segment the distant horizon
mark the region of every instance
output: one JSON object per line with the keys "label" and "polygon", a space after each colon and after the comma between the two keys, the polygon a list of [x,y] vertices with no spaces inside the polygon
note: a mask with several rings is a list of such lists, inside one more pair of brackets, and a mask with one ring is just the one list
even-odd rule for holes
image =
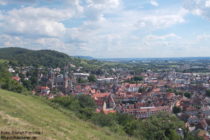
{"label": "distant horizon", "polygon": [[180,59],[184,58],[182,59],[191,58],[210,58],[210,56],[192,56],[176,57],[98,57],[90,56],[74,55],[70,55],[64,52],[58,50],[48,49],[34,49],[19,47],[0,47],[0,49],[11,48],[17,48],[30,50],[34,51],[47,50],[60,52],[68,55],[72,57],[77,57],[91,59],[97,59],[101,60],[105,59],[109,60],[110,59]]}
{"label": "distant horizon", "polygon": [[84,58],[87,57],[88,59],[88,57],[92,58],[103,59],[162,59],[169,58],[167,59],[180,58],[210,58],[210,56],[188,56],[184,57],[186,56],[182,57],[100,57],[86,56],[85,56],[76,55],[72,57],[80,57]]}

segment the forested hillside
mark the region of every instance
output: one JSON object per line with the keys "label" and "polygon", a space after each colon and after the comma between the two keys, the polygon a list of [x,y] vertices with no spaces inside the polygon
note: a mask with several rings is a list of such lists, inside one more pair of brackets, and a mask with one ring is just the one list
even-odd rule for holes
{"label": "forested hillside", "polygon": [[63,68],[68,64],[72,64],[76,66],[78,69],[78,67],[82,67],[83,68],[83,72],[89,72],[97,74],[100,74],[104,72],[103,69],[110,70],[110,67],[116,66],[117,68],[120,64],[120,66],[125,66],[123,65],[118,63],[101,61],[96,60],[92,58],[91,60],[86,57],[74,57],[67,55],[67,54],[52,50],[31,50],[22,48],[14,47],[10,47],[8,48],[0,48],[0,59],[8,60],[10,63],[10,65],[17,66],[34,66],[36,67],[43,66],[47,68],[54,68],[58,67]]}
{"label": "forested hillside", "polygon": [[15,64],[16,63],[23,65],[33,65],[37,66],[39,65],[51,67],[56,67],[65,65],[68,61],[72,60],[72,58],[66,54],[55,51],[49,50],[42,50],[34,51],[36,50],[31,50],[20,48],[10,47],[12,48],[1,48],[0,51],[0,59],[12,60]]}

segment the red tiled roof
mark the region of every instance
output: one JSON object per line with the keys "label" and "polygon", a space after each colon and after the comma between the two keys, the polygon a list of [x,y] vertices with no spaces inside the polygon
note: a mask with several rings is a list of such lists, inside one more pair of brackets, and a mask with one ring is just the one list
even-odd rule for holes
{"label": "red tiled roof", "polygon": [[43,90],[49,90],[49,87],[45,86],[41,86],[40,89]]}
{"label": "red tiled roof", "polygon": [[156,88],[151,91],[155,92],[160,92],[160,88]]}
{"label": "red tiled roof", "polygon": [[169,99],[175,96],[175,94],[173,93],[168,93],[167,96],[168,100]]}
{"label": "red tiled roof", "polygon": [[167,110],[170,109],[168,106],[161,106],[157,107],[142,107],[139,109],[123,109],[127,112],[134,111],[140,112],[144,112],[157,111]]}
{"label": "red tiled roof", "polygon": [[16,76],[13,76],[12,79],[16,81],[20,81],[20,77]]}
{"label": "red tiled roof", "polygon": [[109,93],[95,93],[97,94],[93,94],[92,97],[95,98],[102,98],[107,97],[111,94]]}
{"label": "red tiled roof", "polygon": [[105,114],[116,113],[116,111],[114,110],[103,110],[104,115]]}

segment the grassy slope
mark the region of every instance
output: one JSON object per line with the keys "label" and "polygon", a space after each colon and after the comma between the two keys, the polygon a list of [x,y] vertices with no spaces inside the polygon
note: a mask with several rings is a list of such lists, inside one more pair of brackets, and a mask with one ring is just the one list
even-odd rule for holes
{"label": "grassy slope", "polygon": [[85,140],[89,139],[94,140],[100,140],[98,139],[105,140],[119,140],[127,139],[129,137],[119,136],[105,129],[100,128],[94,125],[87,122],[82,121],[75,117],[73,113],[70,117],[48,105],[40,99],[35,97],[22,95],[3,90],[0,90],[0,131],[4,130],[13,131],[11,130],[20,131],[42,131],[43,135],[38,137],[40,138],[38,139],[53,140]]}

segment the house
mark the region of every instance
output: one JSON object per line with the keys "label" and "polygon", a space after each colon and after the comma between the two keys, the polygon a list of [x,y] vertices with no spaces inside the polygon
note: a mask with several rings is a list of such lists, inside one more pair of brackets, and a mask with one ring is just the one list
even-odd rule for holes
{"label": "house", "polygon": [[39,86],[36,88],[36,92],[43,95],[49,95],[50,93],[50,88],[46,86]]}
{"label": "house", "polygon": [[9,67],[8,71],[11,73],[15,73],[15,70],[11,67]]}
{"label": "house", "polygon": [[114,78],[99,78],[98,80],[97,78],[97,83],[109,83],[114,82]]}
{"label": "house", "polygon": [[201,130],[198,132],[198,136],[203,138],[205,140],[209,140],[210,138],[210,136],[208,132],[209,131]]}
{"label": "house", "polygon": [[200,121],[197,126],[197,128],[199,128],[203,130],[207,130],[208,129],[208,125],[205,119],[204,119],[200,120]]}
{"label": "house", "polygon": [[13,76],[12,79],[18,82],[22,79],[18,76]]}
{"label": "house", "polygon": [[69,93],[67,92],[71,91],[72,87],[72,82],[68,75],[67,74],[63,75],[64,74],[61,74],[57,75],[58,76],[52,78],[51,80],[50,78],[48,85],[52,86],[51,87],[51,88],[55,88],[65,93]]}
{"label": "house", "polygon": [[200,121],[198,117],[196,116],[190,116],[187,121],[190,125],[197,125],[199,122]]}
{"label": "house", "polygon": [[75,79],[82,78],[82,79],[86,79],[91,75],[88,73],[73,73],[73,77],[74,75]]}
{"label": "house", "polygon": [[138,92],[138,91],[141,86],[141,84],[129,84],[127,87],[127,91],[130,92]]}
{"label": "house", "polygon": [[110,95],[110,93],[98,93],[100,92],[93,94],[92,97],[96,103],[96,105],[100,108],[102,108],[104,103],[104,101],[106,101]]}
{"label": "house", "polygon": [[115,113],[117,112],[113,109],[115,108],[107,108],[107,105],[105,101],[103,105],[102,112],[105,114]]}
{"label": "house", "polygon": [[169,106],[161,106],[157,107],[141,107],[138,109],[124,109],[123,107],[122,112],[122,113],[131,114],[129,115],[134,115],[135,117],[139,119],[146,118],[150,117],[150,116],[158,113],[159,112],[171,112],[171,111]]}

